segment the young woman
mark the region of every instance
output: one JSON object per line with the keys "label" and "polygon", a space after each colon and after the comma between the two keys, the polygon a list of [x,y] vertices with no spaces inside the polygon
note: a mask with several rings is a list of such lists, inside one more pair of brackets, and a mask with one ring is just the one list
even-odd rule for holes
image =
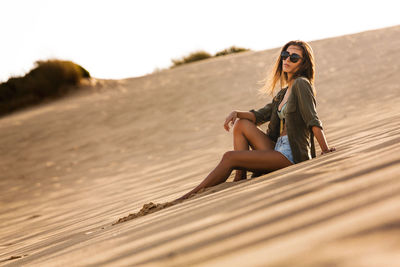
{"label": "young woman", "polygon": [[[234,151],[226,152],[217,166],[198,186],[177,200],[186,199],[201,189],[213,186],[225,182],[233,170],[236,170],[234,181],[246,179],[246,171],[251,171],[259,174],[274,171],[315,157],[314,136],[317,140],[323,154],[334,151],[334,147],[329,148],[322,128],[322,124],[317,115],[316,109],[315,92],[313,85],[315,67],[313,53],[310,45],[305,42],[297,40],[289,42],[282,47],[279,57],[276,62],[270,78],[264,86],[273,95],[274,89],[279,80],[281,89],[269,104],[258,110],[242,111],[232,111],[227,117],[223,127],[229,132],[230,125],[234,125],[233,134]],[[267,133],[262,132],[257,126],[269,121]]]}

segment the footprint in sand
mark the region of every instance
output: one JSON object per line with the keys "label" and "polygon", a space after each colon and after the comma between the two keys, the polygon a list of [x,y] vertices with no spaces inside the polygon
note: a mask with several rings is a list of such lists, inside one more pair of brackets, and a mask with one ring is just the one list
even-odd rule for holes
{"label": "footprint in sand", "polygon": [[[152,202],[143,205],[142,209],[140,211],[136,213],[130,214],[128,216],[118,219],[115,223],[111,224],[114,225],[134,219],[140,217],[147,215],[174,205],[182,202],[186,200],[175,200],[171,202],[159,203],[155,204]],[[203,188],[196,193],[191,195],[189,198],[191,198],[204,192],[207,191],[213,192],[210,187],[205,189]]]}

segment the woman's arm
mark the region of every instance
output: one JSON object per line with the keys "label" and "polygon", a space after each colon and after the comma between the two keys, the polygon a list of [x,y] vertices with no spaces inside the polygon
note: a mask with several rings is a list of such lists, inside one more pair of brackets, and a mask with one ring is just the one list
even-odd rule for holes
{"label": "woman's arm", "polygon": [[232,111],[228,116],[225,121],[224,123],[224,127],[226,131],[229,131],[230,127],[230,123],[232,126],[235,122],[237,118],[246,119],[247,119],[253,122],[254,124],[256,121],[256,117],[253,112],[239,111]]}
{"label": "woman's arm", "polygon": [[322,129],[316,126],[313,126],[312,129],[313,133],[317,140],[321,149],[321,155],[324,154],[335,151],[337,149],[334,147],[329,148],[323,131]]}
{"label": "woman's arm", "polygon": [[318,117],[316,109],[316,102],[312,87],[308,80],[304,78],[297,78],[293,85],[293,92],[297,97],[299,105],[300,113],[303,119],[307,126],[307,128],[311,129],[318,142],[321,149],[321,155],[330,152],[337,150],[333,147],[329,148],[322,128],[322,124]]}
{"label": "woman's arm", "polygon": [[247,119],[253,122],[254,123],[256,122],[256,118],[254,114],[255,113],[253,113],[249,111],[237,111],[237,118]]}
{"label": "woman's arm", "polygon": [[257,110],[253,109],[247,112],[248,111],[233,111],[229,114],[224,123],[224,127],[226,131],[229,131],[229,125],[230,123],[234,124],[235,120],[238,118],[247,119],[251,121],[257,125],[260,125],[270,120],[272,112],[273,106],[273,102],[267,104],[263,107]]}

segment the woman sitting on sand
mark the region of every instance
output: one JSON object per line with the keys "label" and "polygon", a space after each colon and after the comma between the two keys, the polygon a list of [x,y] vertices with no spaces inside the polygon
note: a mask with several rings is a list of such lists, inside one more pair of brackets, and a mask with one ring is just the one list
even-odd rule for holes
{"label": "woman sitting on sand", "polygon": [[[271,95],[279,80],[281,87],[287,85],[280,90],[270,103],[258,110],[242,111],[232,111],[225,120],[224,127],[229,132],[230,124],[234,125],[233,134],[234,151],[229,151],[224,154],[222,159],[212,172],[195,188],[177,200],[189,198],[193,194],[204,188],[210,187],[225,182],[233,170],[237,170],[234,181],[246,179],[246,171],[251,171],[258,174],[271,172],[315,157],[314,136],[317,140],[321,149],[321,155],[330,152],[335,151],[335,147],[329,148],[322,128],[322,124],[317,115],[316,109],[315,92],[313,87],[314,79],[314,57],[310,45],[302,41],[291,41],[284,45],[273,69],[271,78],[266,85]],[[257,126],[270,120],[266,134],[262,132]]]}

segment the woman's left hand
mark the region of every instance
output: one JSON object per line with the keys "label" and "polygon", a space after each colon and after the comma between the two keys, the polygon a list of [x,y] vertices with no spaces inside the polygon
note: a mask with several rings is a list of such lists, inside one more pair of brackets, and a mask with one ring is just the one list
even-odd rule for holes
{"label": "woman's left hand", "polygon": [[321,151],[321,155],[326,154],[330,152],[336,151],[336,148],[334,147],[329,148],[327,151]]}
{"label": "woman's left hand", "polygon": [[235,122],[237,118],[237,111],[232,111],[227,117],[224,123],[224,127],[226,131],[229,131],[230,127],[230,123],[232,126]]}

